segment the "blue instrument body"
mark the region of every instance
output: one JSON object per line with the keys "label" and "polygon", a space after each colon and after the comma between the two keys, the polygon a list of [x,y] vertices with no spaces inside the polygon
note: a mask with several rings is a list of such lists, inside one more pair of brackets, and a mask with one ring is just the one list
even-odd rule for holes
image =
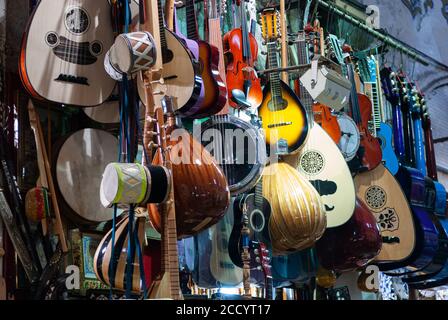
{"label": "blue instrument body", "polygon": [[432,179],[427,178],[418,170],[409,166],[413,163],[414,149],[412,135],[412,126],[410,116],[410,106],[402,103],[402,97],[399,95],[403,88],[398,88],[398,79],[393,76],[390,70],[386,68],[381,71],[383,87],[386,97],[391,103],[393,111],[393,131],[395,152],[400,161],[399,169],[396,176],[408,199],[413,213],[414,223],[416,231],[416,242],[414,252],[407,260],[396,263],[389,263],[380,265],[380,269],[391,275],[402,275],[409,274],[427,267],[432,261],[439,247],[439,233],[433,222],[432,211],[434,204],[434,191]]}
{"label": "blue instrument body", "polygon": [[438,254],[434,257],[433,266],[431,266],[431,270],[426,271],[434,271],[425,275],[421,275],[405,279],[403,279],[411,288],[416,289],[421,289],[421,290],[430,288],[437,287],[448,284],[448,239],[447,235],[448,225],[448,219],[444,217],[435,218],[439,220],[439,225],[441,229],[442,234],[444,234],[443,238],[442,247]]}
{"label": "blue instrument body", "polygon": [[385,123],[381,123],[380,128],[377,132],[377,137],[380,141],[381,146],[382,150],[383,159],[382,160],[387,169],[394,175],[398,172],[399,166],[399,162],[392,145],[393,137],[393,130],[389,125]]}

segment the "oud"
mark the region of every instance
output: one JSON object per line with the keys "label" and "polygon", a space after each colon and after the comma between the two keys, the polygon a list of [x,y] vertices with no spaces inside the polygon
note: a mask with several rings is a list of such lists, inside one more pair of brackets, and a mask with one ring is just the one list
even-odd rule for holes
{"label": "oud", "polygon": [[110,3],[106,0],[91,1],[81,0],[40,0],[33,13],[24,36],[20,59],[20,74],[24,85],[28,92],[34,97],[62,104],[81,106],[94,106],[102,104],[111,94],[115,86],[115,81],[110,78],[104,69],[104,56],[113,43],[113,35]]}

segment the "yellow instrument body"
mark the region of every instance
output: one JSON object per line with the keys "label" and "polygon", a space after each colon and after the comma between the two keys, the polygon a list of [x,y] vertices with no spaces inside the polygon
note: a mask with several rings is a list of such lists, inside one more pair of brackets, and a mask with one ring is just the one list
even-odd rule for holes
{"label": "yellow instrument body", "polygon": [[321,238],[327,226],[326,215],[324,205],[319,194],[309,181],[294,168],[285,163],[275,163],[265,168],[263,175],[263,196],[268,200],[272,207],[272,211],[269,224],[274,256],[275,255],[285,254],[305,249],[313,246],[315,242]]}
{"label": "yellow instrument body", "polygon": [[266,140],[266,144],[272,146],[278,144],[280,140],[284,140],[288,147],[288,153],[292,153],[299,150],[306,140],[308,133],[308,123],[305,110],[300,101],[292,90],[282,81],[280,81],[281,87],[281,94],[283,101],[283,107],[275,107],[272,102],[272,95],[269,83],[265,88],[263,101],[258,110],[258,114],[262,121],[262,128],[264,129]]}

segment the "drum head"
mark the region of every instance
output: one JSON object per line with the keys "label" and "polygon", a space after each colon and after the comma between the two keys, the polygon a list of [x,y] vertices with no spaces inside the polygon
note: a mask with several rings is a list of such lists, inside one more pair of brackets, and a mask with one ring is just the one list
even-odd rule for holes
{"label": "drum head", "polygon": [[133,54],[132,50],[133,50],[128,38],[127,39],[125,35],[121,35],[116,38],[115,42],[110,51],[110,60],[111,64],[118,67],[119,71],[126,73],[130,73],[133,63]]}
{"label": "drum head", "polygon": [[118,140],[113,135],[105,131],[96,129],[84,129],[74,133],[68,137],[62,145],[57,155],[55,170],[55,175],[58,188],[63,199],[74,216],[75,223],[80,220],[86,223],[99,223],[112,219],[113,213],[113,209],[103,207],[100,200],[100,187],[103,173],[107,165],[117,160]]}
{"label": "drum head", "polygon": [[210,150],[210,144],[212,144],[211,154],[214,156],[227,178],[231,195],[236,195],[248,191],[254,187],[260,178],[266,161],[266,153],[265,140],[258,129],[250,124],[233,116],[227,115],[225,116],[214,116],[202,125],[202,143]]}

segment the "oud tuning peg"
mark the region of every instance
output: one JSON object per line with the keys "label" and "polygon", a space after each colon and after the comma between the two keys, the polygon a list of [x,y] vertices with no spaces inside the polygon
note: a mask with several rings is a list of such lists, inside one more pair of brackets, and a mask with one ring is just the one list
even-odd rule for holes
{"label": "oud tuning peg", "polygon": [[159,145],[152,141],[151,140],[148,144],[148,148],[153,148],[151,147],[158,148],[159,148]]}
{"label": "oud tuning peg", "polygon": [[150,131],[146,133],[151,137],[158,136],[159,134],[159,133],[154,131]]}

